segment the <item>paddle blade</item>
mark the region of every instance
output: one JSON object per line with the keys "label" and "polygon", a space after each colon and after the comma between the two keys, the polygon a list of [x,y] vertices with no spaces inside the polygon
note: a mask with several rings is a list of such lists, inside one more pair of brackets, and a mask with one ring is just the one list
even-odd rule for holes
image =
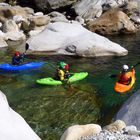
{"label": "paddle blade", "polygon": [[113,78],[115,78],[119,75],[115,74],[112,74],[108,77]]}
{"label": "paddle blade", "polygon": [[25,52],[29,49],[29,45],[30,44],[26,43],[25,48]]}

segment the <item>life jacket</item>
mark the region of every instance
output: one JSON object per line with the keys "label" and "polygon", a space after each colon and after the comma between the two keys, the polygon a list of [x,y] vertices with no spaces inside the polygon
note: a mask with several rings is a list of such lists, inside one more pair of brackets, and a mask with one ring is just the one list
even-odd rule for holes
{"label": "life jacket", "polygon": [[65,74],[63,70],[58,70],[58,75],[61,81],[63,81],[65,78]]}
{"label": "life jacket", "polygon": [[130,83],[131,79],[130,72],[126,73],[121,73],[119,77],[119,81],[118,82],[122,84],[127,85]]}

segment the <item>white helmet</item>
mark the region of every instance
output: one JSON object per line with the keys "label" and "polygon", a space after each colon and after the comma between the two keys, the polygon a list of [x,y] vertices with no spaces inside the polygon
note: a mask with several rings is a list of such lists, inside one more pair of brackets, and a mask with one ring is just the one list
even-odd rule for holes
{"label": "white helmet", "polygon": [[126,70],[130,69],[129,68],[128,65],[123,65],[123,69]]}

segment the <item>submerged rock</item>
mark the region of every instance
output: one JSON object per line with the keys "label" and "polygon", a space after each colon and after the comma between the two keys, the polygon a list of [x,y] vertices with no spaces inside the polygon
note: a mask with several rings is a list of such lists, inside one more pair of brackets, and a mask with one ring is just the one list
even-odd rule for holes
{"label": "submerged rock", "polygon": [[[77,22],[70,23],[58,22],[54,22],[56,23],[51,23],[40,33],[38,35],[31,38],[27,41],[29,43],[30,47],[30,51],[35,52],[41,51],[41,52],[45,51],[49,52],[53,52],[55,54],[74,55],[86,57],[105,56],[111,55],[122,56],[127,54],[128,52],[127,50],[123,48],[119,45],[102,36],[96,34],[89,31],[83,27]],[[74,50],[73,52],[73,47],[70,46],[74,46]]]}

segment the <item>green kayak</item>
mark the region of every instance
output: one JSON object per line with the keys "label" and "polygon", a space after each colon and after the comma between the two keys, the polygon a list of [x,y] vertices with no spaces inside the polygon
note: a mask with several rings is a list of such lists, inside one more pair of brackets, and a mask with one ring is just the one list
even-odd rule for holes
{"label": "green kayak", "polygon": [[[45,78],[37,80],[35,81],[39,84],[46,85],[62,85],[63,83],[64,82],[57,80],[52,79],[54,78],[49,77],[47,78]],[[77,81],[82,80],[88,76],[88,73],[86,72],[79,72],[81,73],[76,73],[72,74],[72,75],[68,80],[67,82],[70,83],[76,82]]]}

